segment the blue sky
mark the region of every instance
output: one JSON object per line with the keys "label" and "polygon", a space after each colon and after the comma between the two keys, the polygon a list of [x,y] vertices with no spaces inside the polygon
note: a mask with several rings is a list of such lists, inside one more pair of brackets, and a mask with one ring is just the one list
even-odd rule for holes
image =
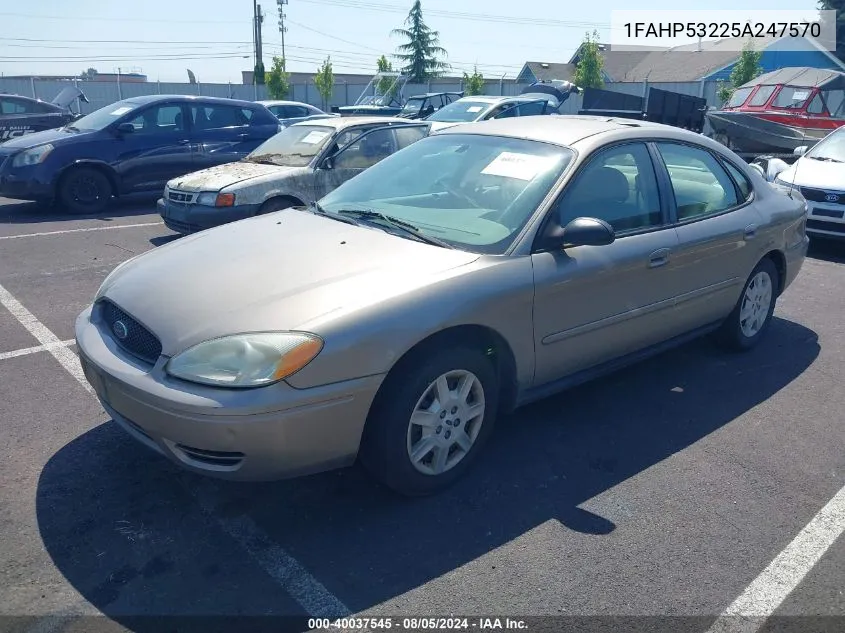
{"label": "blue sky", "polygon": [[[153,81],[186,81],[189,67],[201,82],[240,82],[240,71],[252,69],[252,0],[137,0],[133,2],[110,2],[102,0],[39,0],[27,3],[0,2],[0,71],[4,74],[76,74],[91,66],[105,72],[141,70]],[[566,62],[587,31],[597,29],[604,40],[608,38],[612,10],[626,8],[623,0],[518,0],[423,0],[422,5],[428,26],[440,31],[441,40],[456,73],[471,69],[476,62],[485,77],[515,76],[524,61]],[[326,55],[331,55],[335,72],[375,72],[375,60],[381,53],[392,54],[402,39],[390,35],[391,29],[401,27],[412,0],[290,0],[285,9],[288,30],[285,37],[288,70],[314,72]],[[752,13],[761,7],[761,0],[708,1],[694,0],[686,6],[674,0],[643,2],[638,8],[646,10],[696,9],[743,9]],[[263,28],[265,65],[281,50],[276,0],[259,0],[266,17]],[[764,7],[769,10],[816,9],[816,0],[767,0]]]}

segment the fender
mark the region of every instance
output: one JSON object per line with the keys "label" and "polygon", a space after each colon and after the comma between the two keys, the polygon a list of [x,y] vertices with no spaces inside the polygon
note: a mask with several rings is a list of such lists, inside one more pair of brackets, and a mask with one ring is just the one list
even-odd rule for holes
{"label": "fender", "polygon": [[111,181],[114,188],[115,194],[122,193],[122,183],[120,177],[111,165],[103,160],[86,158],[75,160],[69,163],[56,172],[52,180],[51,185],[54,191],[63,176],[68,170],[76,167],[85,166],[96,167],[103,170]]}

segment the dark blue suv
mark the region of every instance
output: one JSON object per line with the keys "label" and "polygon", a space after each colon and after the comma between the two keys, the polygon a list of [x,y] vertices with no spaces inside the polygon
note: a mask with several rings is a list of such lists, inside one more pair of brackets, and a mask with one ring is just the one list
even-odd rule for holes
{"label": "dark blue suv", "polygon": [[279,120],[261,104],[222,98],[153,95],[130,98],[98,110],[64,127],[31,134],[0,144],[0,197],[58,203],[72,213],[95,213],[104,209],[113,196],[143,192],[161,192],[168,179],[216,165],[239,160],[281,130]]}

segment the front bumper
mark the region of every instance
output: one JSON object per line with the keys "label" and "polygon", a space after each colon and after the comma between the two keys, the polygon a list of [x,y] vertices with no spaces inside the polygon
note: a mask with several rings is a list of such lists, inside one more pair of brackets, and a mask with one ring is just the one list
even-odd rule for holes
{"label": "front bumper", "polygon": [[106,411],[129,435],[185,469],[224,479],[263,481],[287,478],[348,466],[354,462],[369,409],[384,376],[367,377],[309,389],[296,389],[283,382],[262,388],[241,390],[215,388],[173,379],[164,372],[165,356],[160,357],[154,366],[147,366],[129,356],[104,332],[89,307],[76,320],[76,341],[83,370]]}
{"label": "front bumper", "polygon": [[814,236],[830,239],[845,239],[845,205],[838,204],[828,204],[808,201],[809,211],[806,228],[807,233]]}
{"label": "front bumper", "polygon": [[51,179],[46,177],[40,165],[11,169],[11,163],[13,156],[0,156],[0,196],[13,199],[33,201],[49,200],[54,197],[54,189]]}
{"label": "front bumper", "polygon": [[227,207],[212,207],[194,204],[181,204],[162,198],[157,201],[157,209],[165,224],[169,229],[182,234],[189,234],[247,218],[254,217],[260,209],[260,205],[256,204]]}

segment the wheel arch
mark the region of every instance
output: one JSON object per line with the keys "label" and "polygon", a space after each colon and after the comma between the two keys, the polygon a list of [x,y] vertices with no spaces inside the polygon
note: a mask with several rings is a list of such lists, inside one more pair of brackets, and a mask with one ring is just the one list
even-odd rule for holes
{"label": "wheel arch", "polygon": [[785,282],[787,275],[787,270],[786,257],[780,250],[774,249],[765,254],[762,259],[768,259],[773,262],[778,272],[778,286],[776,296],[780,296],[783,292],[785,288]]}
{"label": "wheel arch", "polygon": [[289,201],[293,203],[291,206],[305,206],[305,203],[296,196],[288,194],[272,194],[262,202],[259,213],[261,212],[271,203],[280,200]]}
{"label": "wheel arch", "polygon": [[109,165],[101,161],[84,159],[78,160],[62,168],[57,174],[54,181],[54,191],[57,195],[62,182],[67,175],[76,169],[83,168],[95,169],[101,172],[108,178],[113,190],[112,195],[117,196],[121,194],[120,180],[114,169]]}
{"label": "wheel arch", "polygon": [[477,324],[462,324],[449,327],[431,334],[418,342],[410,348],[393,364],[376,395],[373,408],[387,393],[391,392],[394,381],[404,374],[410,366],[418,362],[423,357],[439,349],[457,346],[468,346],[479,351],[491,359],[498,379],[499,397],[499,413],[508,413],[514,409],[517,401],[518,389],[516,361],[514,353],[508,342],[501,334],[491,327]]}

